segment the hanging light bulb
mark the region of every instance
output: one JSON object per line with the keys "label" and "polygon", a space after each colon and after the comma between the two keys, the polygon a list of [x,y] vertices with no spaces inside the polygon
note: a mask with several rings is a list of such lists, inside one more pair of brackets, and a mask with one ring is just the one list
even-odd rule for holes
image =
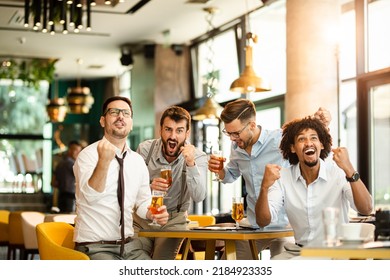
{"label": "hanging light bulb", "polygon": [[[77,81],[77,85],[76,87],[68,88],[67,93],[67,100],[69,112],[73,113],[74,114],[85,114],[89,113],[89,111],[94,102],[94,99],[88,87],[82,87],[81,84],[80,77],[78,77]],[[82,60],[78,58],[77,62],[79,67],[82,64]]]}
{"label": "hanging light bulb", "polygon": [[[214,55],[213,46],[213,37],[207,41],[208,51],[208,56],[207,60],[208,66],[208,71],[206,79],[207,85],[207,93],[204,104],[196,111],[193,117],[194,120],[201,121],[208,119],[218,119],[223,108],[213,99],[217,91],[216,85],[217,79],[215,68],[213,62],[213,53]],[[214,28],[212,24],[213,15],[219,10],[214,7],[207,7],[202,10],[207,12],[206,20],[207,20],[209,32]]]}

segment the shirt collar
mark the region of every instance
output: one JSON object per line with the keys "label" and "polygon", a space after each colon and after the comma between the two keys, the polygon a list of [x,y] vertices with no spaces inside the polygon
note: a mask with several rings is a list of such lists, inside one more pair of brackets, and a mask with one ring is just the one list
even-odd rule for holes
{"label": "shirt collar", "polygon": [[[327,177],[326,170],[325,162],[321,159],[319,159],[320,163],[320,166],[318,178],[315,180],[317,180],[320,178],[326,181],[327,181]],[[296,164],[292,166],[293,172],[293,178],[296,182],[297,181],[301,178],[303,179],[299,166],[299,164]]]}

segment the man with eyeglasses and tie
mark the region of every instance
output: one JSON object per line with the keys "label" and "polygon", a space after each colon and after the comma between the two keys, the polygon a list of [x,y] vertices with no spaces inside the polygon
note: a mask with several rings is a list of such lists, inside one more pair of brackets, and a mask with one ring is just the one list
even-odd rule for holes
{"label": "man with eyeglasses and tie", "polygon": [[150,259],[149,255],[144,250],[140,241],[134,238],[133,217],[133,212],[142,217],[149,220],[155,219],[159,224],[164,225],[168,219],[168,214],[164,205],[159,208],[160,213],[152,215],[149,209],[151,201],[151,194],[149,184],[149,174],[143,158],[128,146],[126,140],[133,126],[133,113],[131,101],[127,97],[115,96],[109,98],[104,102],[100,124],[104,130],[104,138],[86,147],[80,152],[73,168],[76,180],[76,214],[74,237],[75,249],[85,253],[93,260]]}
{"label": "man with eyeglasses and tie", "polygon": [[[251,227],[256,228],[260,227],[256,224],[255,208],[256,202],[259,195],[266,164],[271,163],[288,167],[288,161],[284,160],[279,150],[279,144],[281,140],[282,133],[282,129],[271,130],[263,129],[260,125],[256,124],[256,109],[254,103],[247,99],[238,99],[227,104],[222,112],[220,117],[224,124],[223,133],[232,140],[230,159],[224,168],[220,171],[218,171],[219,162],[215,156],[211,155],[208,164],[208,168],[211,172],[218,173],[222,183],[232,183],[241,176],[245,184],[246,196],[246,206],[247,222]],[[284,244],[292,238],[281,238],[279,239],[271,239],[257,240],[256,243],[259,252],[269,247],[272,257],[284,251]],[[250,247],[247,241],[236,241],[237,255],[237,259],[252,259]],[[322,107],[313,115],[322,121],[325,126],[329,125],[331,118],[330,113]],[[285,212],[280,212],[278,221],[269,225],[268,227],[285,227],[289,223]]]}

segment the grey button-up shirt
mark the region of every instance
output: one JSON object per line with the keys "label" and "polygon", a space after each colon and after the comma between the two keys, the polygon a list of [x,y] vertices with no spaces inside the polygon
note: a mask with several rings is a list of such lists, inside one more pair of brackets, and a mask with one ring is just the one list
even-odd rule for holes
{"label": "grey button-up shirt", "polygon": [[[195,151],[195,165],[191,167],[187,166],[185,168],[185,172],[183,172],[185,161],[184,157],[180,154],[176,160],[169,164],[162,154],[162,141],[160,137],[156,142],[149,161],[147,164],[151,181],[155,178],[160,176],[160,168],[165,165],[170,165],[172,169],[172,176],[173,180],[172,185],[169,189],[167,195],[170,198],[165,200],[164,203],[167,207],[168,212],[172,211],[176,211],[179,204],[181,212],[189,209],[191,199],[196,203],[204,200],[206,196],[207,168],[207,157],[206,153],[197,149]],[[154,139],[143,141],[138,147],[137,151],[146,161]],[[183,176],[185,176],[184,185],[183,184]],[[183,187],[183,194],[180,193]]]}

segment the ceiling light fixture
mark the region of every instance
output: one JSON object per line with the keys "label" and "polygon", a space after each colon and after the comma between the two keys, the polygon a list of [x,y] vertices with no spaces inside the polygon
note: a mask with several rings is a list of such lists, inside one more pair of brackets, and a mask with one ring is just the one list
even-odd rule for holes
{"label": "ceiling light fixture", "polygon": [[[213,63],[214,50],[213,49],[213,36],[207,41],[208,53],[207,60],[208,72],[206,76],[207,95],[203,106],[198,109],[195,113],[193,117],[194,120],[201,121],[208,119],[218,119],[221,112],[223,108],[213,99],[217,91],[217,82],[218,84],[217,72]],[[212,21],[214,14],[219,10],[214,7],[207,7],[202,10],[207,11],[206,20],[208,24],[209,34],[214,28]]]}
{"label": "ceiling light fixture", "polygon": [[[257,76],[253,68],[252,53],[252,46],[248,43],[245,52],[246,52],[245,67],[242,73],[239,78],[234,81],[233,82],[230,87],[231,91],[239,92],[245,94],[255,92],[270,91],[271,89],[268,83],[261,77]],[[255,43],[257,42],[257,36],[250,32],[245,36],[248,42],[251,40]]]}
{"label": "ceiling light fixture", "polygon": [[[261,77],[257,76],[253,68],[253,63],[252,52],[253,50],[252,45],[257,43],[258,37],[253,33],[249,31],[246,35],[245,60],[245,67],[239,78],[234,81],[233,82],[230,87],[230,91],[238,92],[244,94],[248,94],[253,92],[257,92],[270,91],[271,89],[269,84]],[[249,17],[248,12],[245,16],[245,24],[248,30],[250,30]],[[246,0],[247,11],[248,9],[248,4]]]}
{"label": "ceiling light fixture", "polygon": [[[60,32],[66,35],[70,30],[78,34],[82,28],[90,32],[91,28],[91,6],[94,6],[95,1],[89,0],[75,0],[71,1],[59,0],[25,0],[24,11],[24,25],[26,28],[31,27],[36,31],[40,31],[43,33],[49,33],[53,35]],[[86,17],[83,16],[85,12]],[[83,23],[83,20],[87,22]]]}
{"label": "ceiling light fixture", "polygon": [[[77,86],[75,87],[68,88],[67,93],[67,101],[69,113],[70,112],[74,114],[85,114],[89,113],[89,111],[94,102],[94,99],[90,91],[89,87],[82,87],[81,84],[80,78],[78,78],[77,81]],[[83,63],[82,59],[77,59],[78,68]]]}
{"label": "ceiling light fixture", "polygon": [[63,122],[66,116],[67,110],[67,108],[66,103],[64,98],[59,98],[58,95],[58,81],[56,76],[55,81],[55,82],[53,98],[49,100],[49,102],[46,107],[48,115],[49,118],[51,122],[55,123],[59,122]]}

